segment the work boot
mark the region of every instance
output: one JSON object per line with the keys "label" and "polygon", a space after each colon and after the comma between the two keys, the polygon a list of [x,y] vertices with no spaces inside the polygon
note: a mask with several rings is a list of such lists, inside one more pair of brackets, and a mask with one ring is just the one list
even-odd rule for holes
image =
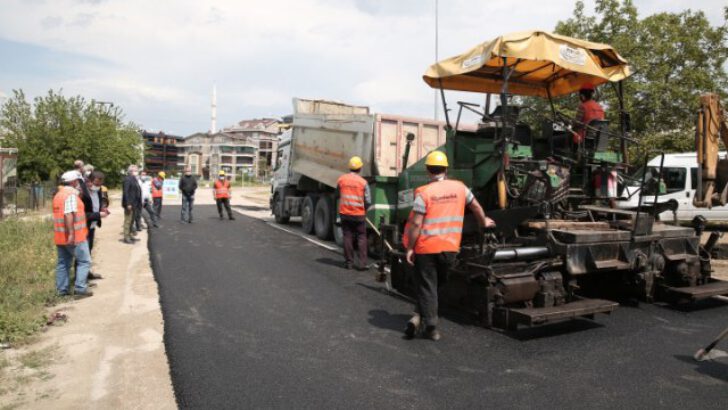
{"label": "work boot", "polygon": [[353,268],[353,263],[351,262],[345,262],[344,267],[345,269],[350,270]]}
{"label": "work boot", "polygon": [[222,220],[224,219],[222,214],[219,215],[219,220],[223,221]]}
{"label": "work boot", "polygon": [[417,333],[420,326],[420,317],[418,314],[414,314],[411,319],[407,322],[405,330],[405,339],[411,339],[415,337]]}
{"label": "work boot", "polygon": [[229,216],[229,220],[235,220],[235,217],[231,215]]}
{"label": "work boot", "polygon": [[86,291],[81,293],[82,292],[76,292],[74,295],[74,299],[79,299],[86,298],[92,296],[93,296],[93,292],[89,290]]}
{"label": "work boot", "polygon": [[126,244],[132,244],[135,242],[130,238],[124,238],[123,242]]}
{"label": "work boot", "polygon": [[440,340],[441,336],[440,332],[437,330],[435,326],[427,326],[424,337],[429,339],[433,341],[437,341]]}

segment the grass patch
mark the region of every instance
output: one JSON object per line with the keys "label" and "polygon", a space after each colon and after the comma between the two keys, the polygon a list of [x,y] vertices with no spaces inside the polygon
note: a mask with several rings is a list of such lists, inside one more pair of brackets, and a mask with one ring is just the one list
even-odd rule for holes
{"label": "grass patch", "polygon": [[45,322],[45,307],[54,303],[58,300],[55,294],[55,275],[54,271],[56,254],[53,238],[52,222],[48,220],[19,220],[12,218],[0,222],[0,343],[16,344],[22,342],[41,328]]}
{"label": "grass patch", "polygon": [[50,364],[53,360],[53,355],[55,351],[55,347],[48,347],[48,348],[32,351],[23,355],[18,358],[18,361],[25,367],[30,369],[37,370],[45,367]]}

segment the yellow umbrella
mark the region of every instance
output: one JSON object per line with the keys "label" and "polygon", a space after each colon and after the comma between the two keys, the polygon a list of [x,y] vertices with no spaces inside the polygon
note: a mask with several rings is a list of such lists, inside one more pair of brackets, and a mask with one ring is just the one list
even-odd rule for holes
{"label": "yellow umbrella", "polygon": [[503,82],[503,69],[504,65],[513,70],[508,83],[508,92],[513,94],[546,97],[550,96],[554,97],[575,92],[585,83],[590,83],[596,86],[609,81],[614,82],[622,80],[631,74],[628,63],[609,45],[585,41],[542,31],[528,31],[508,34],[478,45],[465,53],[439,62],[429,67],[422,79],[432,87],[453,90],[492,93],[500,93]]}

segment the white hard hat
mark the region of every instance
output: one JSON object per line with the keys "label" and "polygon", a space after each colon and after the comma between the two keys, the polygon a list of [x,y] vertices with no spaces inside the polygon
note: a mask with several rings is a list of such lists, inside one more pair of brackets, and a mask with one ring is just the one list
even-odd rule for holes
{"label": "white hard hat", "polygon": [[61,177],[61,179],[64,183],[73,182],[71,181],[82,179],[81,175],[78,171],[74,170],[70,171],[66,171]]}

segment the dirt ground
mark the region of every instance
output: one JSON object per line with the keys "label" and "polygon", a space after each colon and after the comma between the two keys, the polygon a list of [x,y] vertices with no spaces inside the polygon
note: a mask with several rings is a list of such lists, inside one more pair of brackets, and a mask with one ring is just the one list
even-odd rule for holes
{"label": "dirt ground", "polygon": [[146,408],[163,409],[176,407],[163,340],[163,322],[157,288],[150,265],[146,231],[139,232],[139,241],[132,246],[120,242],[123,217],[118,197],[112,204],[112,214],[103,221],[103,226],[98,231],[93,257],[93,271],[104,275],[93,290],[94,296],[56,306],[50,309],[49,316],[56,312],[67,315],[67,321],[58,320],[31,343],[16,349],[8,349],[0,353],[2,377],[0,381],[0,408],[24,408],[37,409],[60,408]]}

